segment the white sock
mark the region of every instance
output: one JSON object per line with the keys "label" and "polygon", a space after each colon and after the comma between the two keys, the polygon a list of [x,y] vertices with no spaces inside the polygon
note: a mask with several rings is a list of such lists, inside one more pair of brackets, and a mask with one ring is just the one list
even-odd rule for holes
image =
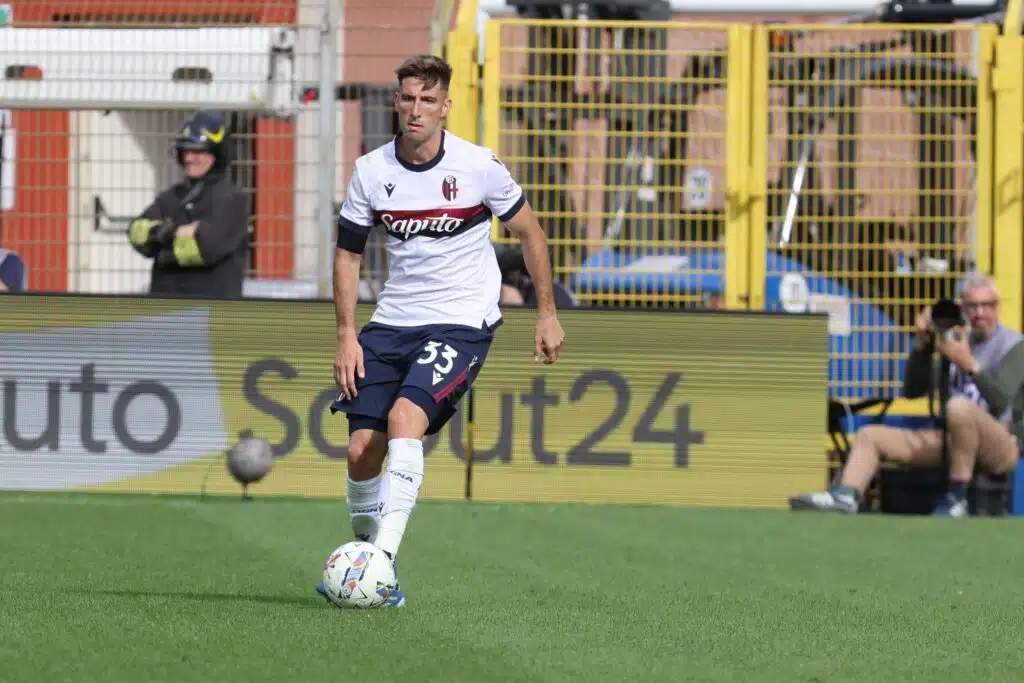
{"label": "white sock", "polygon": [[352,529],[356,538],[365,537],[372,543],[377,533],[380,517],[382,498],[380,494],[383,475],[378,475],[370,479],[359,482],[354,481],[349,477],[347,483],[347,498]]}
{"label": "white sock", "polygon": [[423,478],[424,469],[423,442],[415,439],[391,439],[388,444],[388,454],[386,496],[382,496],[383,506],[375,544],[393,557],[396,556],[412,511],[415,505]]}

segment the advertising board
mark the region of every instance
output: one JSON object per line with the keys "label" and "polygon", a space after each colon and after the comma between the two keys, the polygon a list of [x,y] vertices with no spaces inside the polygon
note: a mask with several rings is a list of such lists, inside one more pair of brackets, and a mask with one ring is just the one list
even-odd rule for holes
{"label": "advertising board", "polygon": [[[669,503],[702,506],[782,506],[790,492],[821,487],[825,470],[822,442],[827,408],[827,319],[823,316],[742,313],[568,310],[559,314],[567,337],[560,362],[548,367],[533,361],[535,311],[510,309],[475,387],[473,498],[496,501]],[[3,386],[3,427],[0,436],[0,488],[196,493],[238,493],[224,466],[224,450],[247,431],[272,443],[276,457],[272,472],[250,490],[255,495],[344,496],[346,419],[327,410],[336,393],[331,373],[336,341],[331,302],[241,300],[226,302],[110,297],[27,295],[0,297],[0,364]],[[449,426],[426,442],[427,472],[422,498],[449,499],[463,497],[468,435],[465,409]],[[368,320],[372,307],[359,307],[360,321]]]}

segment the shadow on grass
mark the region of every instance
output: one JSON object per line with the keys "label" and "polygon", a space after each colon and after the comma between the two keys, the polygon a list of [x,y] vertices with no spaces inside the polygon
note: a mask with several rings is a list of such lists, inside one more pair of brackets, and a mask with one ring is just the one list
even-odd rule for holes
{"label": "shadow on grass", "polygon": [[204,602],[219,602],[258,603],[270,605],[288,605],[310,609],[324,609],[330,607],[324,599],[315,595],[307,597],[293,596],[225,593],[192,591],[156,591],[145,589],[87,589],[79,591],[83,594],[101,595],[131,599],[147,599],[160,598]]}

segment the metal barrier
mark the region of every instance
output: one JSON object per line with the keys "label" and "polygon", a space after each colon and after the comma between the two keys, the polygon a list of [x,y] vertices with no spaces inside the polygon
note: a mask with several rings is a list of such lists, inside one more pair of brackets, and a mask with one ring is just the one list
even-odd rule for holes
{"label": "metal barrier", "polygon": [[[727,136],[731,122],[743,118],[741,101],[730,94],[742,89],[744,27],[715,24],[696,26],[669,23],[542,21],[490,21],[485,39],[483,87],[484,144],[493,148],[514,171],[540,215],[550,237],[556,274],[585,303],[651,307],[716,305],[721,298],[739,293],[706,283],[723,277],[730,262],[738,279],[740,260],[722,262],[712,255],[731,236],[725,209],[729,186],[738,183],[737,166],[726,163],[732,148]],[[652,281],[645,272],[687,272],[687,282]],[[740,241],[732,240],[731,249],[742,249]],[[499,233],[499,243],[509,238]]]}
{"label": "metal barrier", "polygon": [[[721,306],[736,309],[828,313],[830,321],[830,390],[838,399],[897,394],[911,328],[918,310],[938,297],[953,295],[957,280],[971,270],[995,273],[1005,291],[1008,323],[1020,318],[1020,270],[1007,250],[1020,251],[1020,228],[1012,226],[1013,189],[1001,208],[992,191],[1001,168],[993,130],[1002,92],[993,86],[999,52],[995,25],[780,25],[490,20],[485,37],[482,140],[514,168],[550,236],[557,275],[585,304],[649,307]],[[496,225],[496,241],[510,241]],[[1013,177],[1012,159],[1003,174]]]}
{"label": "metal barrier", "polygon": [[761,27],[755,32],[754,57],[751,182],[760,197],[751,214],[751,264],[764,275],[752,275],[751,305],[769,310],[829,313],[833,395],[846,398],[874,395],[898,396],[911,328],[919,311],[938,298],[955,295],[956,282],[971,270],[991,271],[992,238],[990,204],[980,200],[991,186],[992,154],[991,135],[992,113],[984,64],[996,34],[994,26],[788,26]]}

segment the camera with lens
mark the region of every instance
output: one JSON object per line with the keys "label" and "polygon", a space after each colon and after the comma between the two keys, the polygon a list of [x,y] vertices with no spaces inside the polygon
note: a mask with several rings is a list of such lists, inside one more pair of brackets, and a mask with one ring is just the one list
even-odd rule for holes
{"label": "camera with lens", "polygon": [[937,334],[945,337],[954,329],[958,327],[963,327],[967,325],[967,321],[960,306],[955,301],[948,299],[940,299],[934,303],[931,309],[931,319],[933,327]]}

